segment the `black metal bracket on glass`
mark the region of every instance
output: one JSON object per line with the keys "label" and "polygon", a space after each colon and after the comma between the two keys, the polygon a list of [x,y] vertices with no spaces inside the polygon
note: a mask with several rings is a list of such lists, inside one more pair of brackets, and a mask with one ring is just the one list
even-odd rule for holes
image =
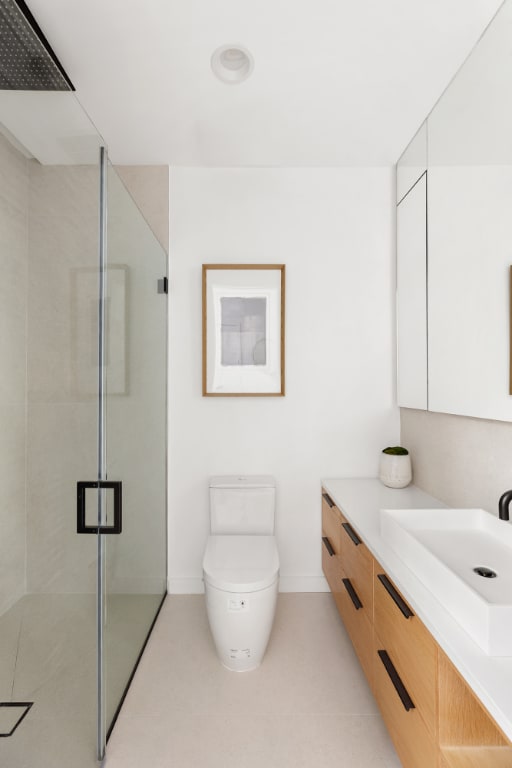
{"label": "black metal bracket on glass", "polygon": [[160,294],[168,294],[168,279],[165,275],[163,278],[158,279],[157,284],[157,292]]}
{"label": "black metal bracket on glass", "polygon": [[348,578],[343,578],[342,581],[345,587],[345,588],[349,595],[356,610],[362,608],[363,606],[352,584]]}
{"label": "black metal bracket on glass", "polygon": [[332,508],[336,505],[335,504],[329,495],[325,492],[321,494],[323,498],[331,509]]}
{"label": "black metal bracket on glass", "polygon": [[378,654],[398,695],[406,711],[409,711],[416,708],[409,694],[395,668],[389,656],[385,650],[378,650]]}
{"label": "black metal bracket on glass", "polygon": [[385,574],[378,574],[377,577],[399,609],[406,619],[415,616],[413,612],[398,592],[392,583]]}
{"label": "black metal bracket on glass", "polygon": [[331,557],[335,555],[336,554],[328,538],[326,537],[322,537],[322,541],[328,552]]}
{"label": "black metal bracket on glass", "polygon": [[349,523],[342,523],[342,526],[352,541],[356,546],[362,543],[361,539],[359,537],[353,529]]}
{"label": "black metal bracket on glass", "polygon": [[[77,534],[120,534],[122,531],[122,481],[79,481],[77,484]],[[113,489],[114,493],[114,502],[113,506],[114,520],[112,525],[93,525],[91,526],[86,524],[86,488],[101,489]]]}

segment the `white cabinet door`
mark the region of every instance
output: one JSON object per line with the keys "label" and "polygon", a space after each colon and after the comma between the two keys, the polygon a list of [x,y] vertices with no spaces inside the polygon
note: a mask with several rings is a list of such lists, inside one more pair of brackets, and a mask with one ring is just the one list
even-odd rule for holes
{"label": "white cabinet door", "polygon": [[427,364],[427,221],[426,217],[427,177],[426,172],[397,206],[397,397],[399,406],[426,410],[428,405]]}
{"label": "white cabinet door", "polygon": [[509,393],[509,345],[510,323],[509,272],[512,261],[512,167],[502,166],[458,167],[438,167],[429,170],[429,403],[429,410],[496,420],[512,421],[512,398]]}

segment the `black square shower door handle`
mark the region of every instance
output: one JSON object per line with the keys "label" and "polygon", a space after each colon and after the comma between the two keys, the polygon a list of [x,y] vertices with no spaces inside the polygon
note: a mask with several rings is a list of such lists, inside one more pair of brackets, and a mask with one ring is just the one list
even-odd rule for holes
{"label": "black square shower door handle", "polygon": [[[77,534],[120,534],[122,531],[122,481],[77,481]],[[86,525],[86,488],[101,489],[112,489],[114,493],[114,502],[113,506],[114,518],[112,525]]]}

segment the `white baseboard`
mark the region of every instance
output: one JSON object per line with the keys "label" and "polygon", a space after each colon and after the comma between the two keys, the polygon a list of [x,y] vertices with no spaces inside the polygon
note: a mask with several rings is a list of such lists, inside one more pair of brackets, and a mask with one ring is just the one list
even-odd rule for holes
{"label": "white baseboard", "polygon": [[[283,593],[304,592],[329,592],[329,586],[323,576],[297,576],[280,576],[279,591]],[[204,594],[204,586],[202,578],[187,577],[179,578],[170,577],[168,581],[168,594]]]}
{"label": "white baseboard", "polygon": [[168,578],[168,594],[204,594],[204,585],[202,577],[197,578],[191,577],[185,577],[179,578]]}
{"label": "white baseboard", "polygon": [[158,595],[163,594],[163,590],[165,586],[165,581],[161,578],[137,578],[113,577],[108,580],[109,588],[109,593],[116,594],[145,595]]}
{"label": "white baseboard", "polygon": [[279,590],[281,593],[306,592],[326,592],[330,591],[327,582],[323,576],[303,576],[297,575],[295,576],[281,576],[280,579]]}

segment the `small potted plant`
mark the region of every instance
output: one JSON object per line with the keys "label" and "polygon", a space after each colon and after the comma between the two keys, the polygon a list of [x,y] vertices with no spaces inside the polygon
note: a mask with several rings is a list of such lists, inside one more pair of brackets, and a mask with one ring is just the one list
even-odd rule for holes
{"label": "small potted plant", "polygon": [[412,481],[412,474],[411,463],[408,450],[400,446],[386,447],[381,454],[379,470],[379,478],[384,485],[391,488],[404,488]]}

